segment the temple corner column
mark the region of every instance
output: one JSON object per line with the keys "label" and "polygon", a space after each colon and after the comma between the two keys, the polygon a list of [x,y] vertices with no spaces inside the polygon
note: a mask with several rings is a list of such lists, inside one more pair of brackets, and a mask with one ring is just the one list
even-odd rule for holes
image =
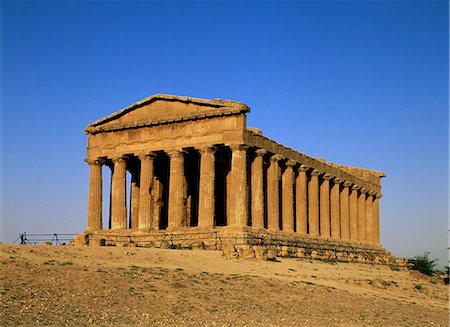
{"label": "temple corner column", "polygon": [[367,242],[371,244],[375,243],[374,227],[373,214],[373,197],[376,193],[377,192],[369,191],[366,200],[366,234]]}
{"label": "temple corner column", "polygon": [[90,168],[89,190],[88,207],[88,219],[87,230],[89,231],[102,229],[102,169],[103,161],[98,159],[90,160],[92,159],[84,159],[89,164]]}
{"label": "temple corner column", "polygon": [[380,245],[380,231],[379,212],[379,200],[383,195],[380,193],[376,193],[375,196],[373,204],[373,211],[374,231],[374,242],[376,245]]}

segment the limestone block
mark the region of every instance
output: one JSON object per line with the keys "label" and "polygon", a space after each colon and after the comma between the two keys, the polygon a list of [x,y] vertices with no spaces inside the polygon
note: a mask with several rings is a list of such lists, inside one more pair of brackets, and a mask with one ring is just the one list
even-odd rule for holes
{"label": "limestone block", "polygon": [[226,256],[235,256],[237,252],[236,253],[236,249],[233,243],[229,242],[224,242],[222,247],[223,255]]}
{"label": "limestone block", "polygon": [[289,248],[286,246],[281,246],[280,255],[283,257],[285,257],[289,255]]}
{"label": "limestone block", "polygon": [[300,258],[304,258],[305,256],[305,249],[303,248],[298,248],[296,254],[297,257]]}
{"label": "limestone block", "polygon": [[74,245],[77,246],[81,246],[88,245],[89,243],[89,234],[79,234],[74,237]]}
{"label": "limestone block", "polygon": [[253,248],[254,254],[256,259],[263,259],[265,258],[266,250],[261,246],[253,246]]}
{"label": "limestone block", "polygon": [[101,237],[95,236],[93,236],[90,243],[91,246],[105,246],[105,239]]}
{"label": "limestone block", "polygon": [[255,253],[252,247],[248,246],[238,246],[237,249],[238,257],[242,259],[250,259],[255,258]]}
{"label": "limestone block", "polygon": [[275,260],[278,255],[278,251],[270,249],[269,249],[266,254],[265,258],[267,259],[265,260]]}

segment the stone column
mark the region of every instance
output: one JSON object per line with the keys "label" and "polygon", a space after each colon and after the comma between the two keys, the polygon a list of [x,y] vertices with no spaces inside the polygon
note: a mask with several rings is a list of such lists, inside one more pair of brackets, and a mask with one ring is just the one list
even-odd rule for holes
{"label": "stone column", "polygon": [[263,185],[263,156],[268,152],[264,149],[257,149],[255,152],[256,156],[252,164],[251,169],[252,176],[251,177],[251,203],[252,213],[251,217],[252,223],[252,227],[256,229],[264,229],[264,194]]}
{"label": "stone column", "polygon": [[271,231],[279,231],[279,187],[280,173],[279,161],[283,158],[279,155],[273,155],[270,159],[270,165],[267,172],[267,199],[268,221],[268,229]]}
{"label": "stone column", "polygon": [[350,226],[349,203],[349,186],[352,184],[349,182],[344,182],[343,184],[343,188],[340,194],[340,207],[341,229],[341,238],[345,240],[349,240],[350,238]]}
{"label": "stone column", "polygon": [[379,214],[379,200],[382,196],[382,194],[381,193],[377,193],[375,196],[373,204],[373,211],[374,231],[374,243],[376,244],[380,244],[380,233]]}
{"label": "stone column", "polygon": [[331,177],[329,174],[324,174],[322,183],[320,187],[320,235],[324,237],[330,237],[330,192],[329,181]]}
{"label": "stone column", "polygon": [[375,243],[374,238],[375,240],[374,233],[373,212],[373,195],[376,193],[369,192],[366,199],[366,238],[368,243],[373,244]]}
{"label": "stone column", "polygon": [[88,201],[88,223],[87,230],[98,230],[102,229],[102,165],[102,161],[98,160],[90,160],[86,159],[86,161],[90,166],[89,196]]}
{"label": "stone column", "polygon": [[168,152],[170,159],[169,193],[168,206],[168,228],[175,228],[187,226],[186,215],[186,197],[187,199],[186,181],[184,173],[184,151],[181,149],[173,149]]}
{"label": "stone column", "polygon": [[200,161],[200,170],[199,193],[198,225],[200,227],[212,227],[214,224],[215,192],[215,164],[214,153],[215,149],[211,147],[200,148],[199,151],[201,156]]}
{"label": "stone column", "polygon": [[140,188],[139,213],[139,217],[138,228],[143,230],[154,229],[156,228],[153,225],[153,205],[151,195],[151,184],[153,179],[154,173],[154,163],[155,155],[152,153],[148,154],[143,154],[139,156],[141,162],[140,179]]}
{"label": "stone column", "polygon": [[122,157],[113,158],[114,169],[112,177],[112,186],[111,195],[112,199],[111,208],[112,215],[111,220],[111,229],[126,229],[127,227],[126,195],[126,159]]}
{"label": "stone column", "polygon": [[307,234],[307,185],[308,183],[306,173],[306,165],[301,165],[299,169],[297,178],[296,179],[296,232],[302,234]]}
{"label": "stone column", "polygon": [[137,229],[138,227],[139,214],[140,196],[140,186],[138,182],[138,179],[136,174],[132,174],[131,186],[130,189],[131,196],[131,200],[130,225],[130,229]]}
{"label": "stone column", "polygon": [[366,224],[366,197],[367,189],[363,188],[359,190],[358,205],[357,204],[358,217],[358,232],[359,238],[358,236],[359,241],[363,241],[363,242],[367,241]]}
{"label": "stone column", "polygon": [[232,192],[231,196],[232,200],[230,212],[231,216],[228,222],[228,226],[241,227],[246,227],[248,220],[248,198],[247,171],[247,154],[245,145],[231,145],[230,147],[232,152],[231,167],[232,175],[230,192]]}
{"label": "stone column", "polygon": [[331,237],[337,239],[341,238],[341,234],[340,211],[340,186],[341,180],[335,177],[334,183],[331,189],[330,201],[331,215]]}
{"label": "stone column", "polygon": [[314,235],[319,235],[319,184],[318,177],[319,171],[313,170],[311,173],[311,177],[308,186],[308,216],[309,230],[309,234]]}
{"label": "stone column", "polygon": [[358,191],[359,187],[357,185],[353,185],[351,189],[351,191],[349,201],[349,213],[350,235],[350,240],[355,241],[359,240],[358,229],[358,214],[357,207]]}
{"label": "stone column", "polygon": [[293,168],[297,163],[293,160],[288,160],[286,163],[286,168],[282,176],[282,230],[288,232],[294,232],[294,194],[293,190],[294,184],[294,173]]}

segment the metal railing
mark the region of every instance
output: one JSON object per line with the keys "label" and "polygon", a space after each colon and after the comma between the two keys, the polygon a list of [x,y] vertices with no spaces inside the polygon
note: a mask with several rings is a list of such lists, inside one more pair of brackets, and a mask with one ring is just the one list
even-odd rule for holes
{"label": "metal railing", "polygon": [[18,235],[20,236],[11,244],[24,244],[35,245],[47,242],[51,243],[53,245],[62,245],[62,244],[73,240],[73,239],[76,234],[62,233],[44,234],[28,233],[25,232]]}

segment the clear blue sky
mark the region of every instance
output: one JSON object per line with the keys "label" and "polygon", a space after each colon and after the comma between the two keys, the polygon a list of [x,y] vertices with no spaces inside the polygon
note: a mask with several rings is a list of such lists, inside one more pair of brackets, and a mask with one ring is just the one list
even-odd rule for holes
{"label": "clear blue sky", "polygon": [[87,124],[152,94],[165,93],[206,98],[223,98],[241,101],[252,107],[247,124],[262,129],[265,135],[307,154],[334,162],[384,171],[387,175],[383,182],[381,205],[381,236],[383,245],[396,256],[411,256],[428,251],[444,265],[447,260],[448,234],[448,41],[448,1],[419,1],[78,1],[1,1],[1,7],[2,179],[1,242],[11,242],[22,232],[83,232],[87,222],[88,165],[83,162],[87,137],[82,133]]}

